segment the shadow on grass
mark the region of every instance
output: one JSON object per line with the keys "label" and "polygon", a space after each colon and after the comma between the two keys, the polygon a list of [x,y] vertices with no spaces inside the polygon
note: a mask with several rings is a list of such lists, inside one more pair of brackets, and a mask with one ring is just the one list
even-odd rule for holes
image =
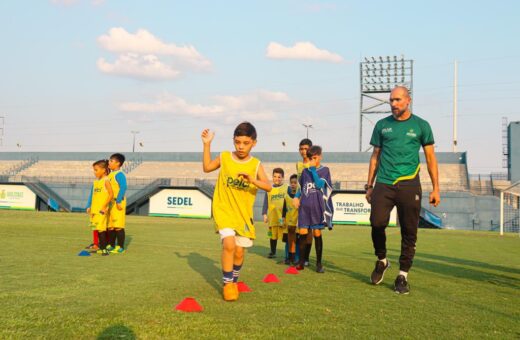
{"label": "shadow on grass", "polygon": [[[418,269],[432,272],[438,274],[453,277],[472,280],[480,282],[485,282],[496,285],[510,287],[520,290],[520,279],[503,274],[508,274],[519,275],[520,271],[514,268],[506,267],[483,262],[446,256],[440,255],[417,252],[414,258],[412,270],[416,267]],[[388,252],[398,257],[401,251],[394,249],[388,249]],[[482,270],[484,269],[502,272],[502,274],[486,272]],[[398,260],[396,265],[399,265]]]}
{"label": "shadow on grass", "polygon": [[175,252],[176,256],[182,259],[186,259],[188,264],[192,269],[200,274],[206,281],[210,285],[218,292],[220,293],[222,288],[222,284],[219,278],[220,278],[219,273],[221,273],[221,269],[218,265],[218,262],[210,258],[204,256],[198,253],[192,252],[187,255],[182,255],[178,252]]}
{"label": "shadow on grass", "polygon": [[138,339],[133,331],[133,330],[126,326],[121,324],[117,324],[108,327],[101,332],[97,337],[96,339],[100,340],[103,339],[103,340],[108,339]]}
{"label": "shadow on grass", "polygon": [[133,240],[133,236],[128,234],[126,235],[125,236],[125,249],[129,249],[128,248],[132,242]]}

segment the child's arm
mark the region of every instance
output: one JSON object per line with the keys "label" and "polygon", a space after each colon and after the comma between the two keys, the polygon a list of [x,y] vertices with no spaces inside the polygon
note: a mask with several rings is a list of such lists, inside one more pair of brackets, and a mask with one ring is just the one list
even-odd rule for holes
{"label": "child's arm", "polygon": [[257,178],[253,178],[247,174],[245,173],[239,173],[239,175],[243,177],[246,181],[254,185],[258,188],[263,190],[269,193],[272,189],[272,187],[262,165],[260,164],[258,169]]}
{"label": "child's arm", "polygon": [[264,223],[267,223],[268,218],[267,214],[268,210],[268,198],[267,191],[264,197],[264,200],[262,210],[263,219]]}
{"label": "child's arm", "polygon": [[89,215],[90,213],[90,211],[92,203],[93,187],[92,185],[91,189],[88,199],[86,207],[86,211]]}
{"label": "child's arm", "polygon": [[217,156],[215,159],[211,160],[211,156],[210,147],[212,141],[214,137],[214,133],[209,130],[210,129],[206,129],[202,132],[201,136],[203,143],[203,172],[208,173],[218,169],[220,166],[220,156]]}
{"label": "child's arm", "polygon": [[[120,188],[118,195],[116,198],[116,202],[117,208],[118,210],[122,210],[122,208],[120,204],[124,198],[127,190],[127,185],[126,176],[121,172],[120,172],[116,174],[115,179],[117,182]],[[109,189],[112,190],[112,189],[113,188]]]}
{"label": "child's arm", "polygon": [[106,180],[105,183],[105,187],[108,192],[109,195],[108,195],[107,199],[102,208],[101,213],[106,213],[108,206],[113,199],[114,195],[113,192],[112,187],[109,180]]}
{"label": "child's arm", "polygon": [[317,189],[321,189],[325,186],[326,182],[326,180],[322,178],[320,178],[317,172],[317,170],[315,166],[311,166],[310,168],[309,166],[309,171],[311,172],[313,180],[315,184]]}

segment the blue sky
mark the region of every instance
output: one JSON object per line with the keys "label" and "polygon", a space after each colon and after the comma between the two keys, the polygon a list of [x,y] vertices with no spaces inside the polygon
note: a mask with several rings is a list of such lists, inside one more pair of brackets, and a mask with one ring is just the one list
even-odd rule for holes
{"label": "blue sky", "polygon": [[[520,48],[518,44],[520,6],[514,1],[485,2],[481,1],[402,1],[398,3],[371,1],[187,1],[42,0],[38,1],[1,1],[0,9],[2,51],[0,115],[5,117],[2,151],[130,151],[132,144],[131,130],[140,131],[136,139],[143,144],[142,151],[197,151],[201,149],[199,134],[206,126],[216,131],[215,150],[230,149],[232,128],[243,119],[251,120],[259,130],[258,151],[296,151],[298,141],[306,135],[301,123],[314,124],[309,136],[327,151],[357,151],[359,120],[359,61],[362,56],[403,55],[414,60],[414,112],[431,122],[439,151],[451,151],[453,60],[459,60],[459,151],[467,151],[471,173],[501,171],[501,117],[520,121]],[[365,135],[367,140],[371,127],[366,125]]]}

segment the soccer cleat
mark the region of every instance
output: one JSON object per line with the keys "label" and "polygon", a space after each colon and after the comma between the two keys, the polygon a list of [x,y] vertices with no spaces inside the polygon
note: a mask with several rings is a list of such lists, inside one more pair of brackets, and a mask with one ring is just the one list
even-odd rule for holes
{"label": "soccer cleat", "polygon": [[237,300],[240,294],[240,291],[238,287],[238,283],[237,282],[233,282],[234,287],[235,287],[237,298]]}
{"label": "soccer cleat", "polygon": [[106,249],[110,252],[111,251],[114,249],[116,249],[110,245],[107,245]]}
{"label": "soccer cleat", "polygon": [[271,258],[275,258],[277,256],[271,252],[270,252],[267,257],[271,259]]}
{"label": "soccer cleat", "polygon": [[319,273],[324,273],[325,271],[321,263],[318,263],[317,265],[316,272]]}
{"label": "soccer cleat", "polygon": [[306,269],[305,268],[304,264],[300,263],[296,266],[296,269],[299,271]]}
{"label": "soccer cleat", "polygon": [[375,266],[375,268],[371,275],[371,280],[372,284],[376,285],[380,284],[383,280],[384,276],[385,271],[390,267],[390,263],[387,259],[387,262],[386,267],[383,261],[379,260],[377,260]]}
{"label": "soccer cleat", "polygon": [[305,267],[308,267],[310,265],[309,261],[305,261],[304,263]]}
{"label": "soccer cleat", "polygon": [[238,298],[238,288],[236,284],[234,283],[225,283],[223,289],[223,297],[225,301],[236,301]]}
{"label": "soccer cleat", "polygon": [[85,247],[85,249],[95,251],[96,251],[100,248],[95,244],[93,243],[89,245],[90,246]]}
{"label": "soccer cleat", "polygon": [[96,251],[96,253],[101,255],[104,256],[108,256],[110,254],[107,249],[100,249]]}
{"label": "soccer cleat", "polygon": [[398,275],[395,281],[394,286],[394,291],[398,294],[409,294],[410,288],[410,287],[404,275]]}
{"label": "soccer cleat", "polygon": [[110,251],[110,253],[117,254],[121,254],[125,252],[125,249],[120,247],[121,246],[116,246],[115,248]]}

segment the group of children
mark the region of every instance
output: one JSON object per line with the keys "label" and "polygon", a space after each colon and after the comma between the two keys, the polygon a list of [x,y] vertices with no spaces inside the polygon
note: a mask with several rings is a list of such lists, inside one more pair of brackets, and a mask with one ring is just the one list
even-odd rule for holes
{"label": "group of children", "polygon": [[92,186],[88,200],[86,210],[90,218],[90,226],[93,231],[93,243],[85,248],[89,250],[105,256],[111,254],[120,254],[125,252],[126,195],[127,185],[126,177],[121,168],[125,161],[124,155],[116,153],[111,156],[109,160],[99,160],[93,163],[93,171],[96,178]]}
{"label": "group of children", "polygon": [[252,149],[256,145],[257,135],[255,127],[250,122],[243,122],[235,128],[233,138],[235,152],[224,151],[212,160],[210,148],[215,133],[206,128],[201,135],[203,146],[203,172],[209,172],[220,169],[214,193],[212,210],[217,233],[221,236],[222,248],[223,298],[227,301],[236,301],[239,296],[237,283],[244,259],[245,249],[251,247],[256,236],[253,218],[253,208],[257,190],[261,189],[267,192],[264,208],[264,220],[269,226],[269,233],[271,240],[271,250],[269,257],[275,257],[277,240],[285,237],[287,241],[287,253],[286,264],[297,264],[297,270],[304,270],[310,251],[314,236],[317,260],[316,270],[319,274],[324,272],[322,261],[323,243],[321,232],[324,228],[332,229],[332,215],[333,211],[331,199],[332,188],[330,172],[328,168],[321,165],[322,153],[321,147],[313,145],[307,138],[300,143],[300,152],[303,161],[297,163],[297,174],[291,175],[289,187],[283,184],[284,172],[279,168],[273,169],[273,184],[270,183],[261,162],[250,154]]}
{"label": "group of children", "polygon": [[296,269],[302,270],[309,265],[309,258],[313,237],[315,241],[316,257],[316,272],[325,273],[322,263],[323,241],[320,231],[326,227],[332,228],[332,208],[330,195],[332,191],[330,173],[327,167],[321,166],[322,152],[321,147],[312,145],[310,139],[304,139],[300,142],[299,149],[302,160],[296,164],[297,174],[291,175],[289,186],[283,184],[284,176],[284,171],[280,168],[273,169],[273,189],[267,193],[264,200],[263,211],[264,222],[268,224],[270,241],[270,249],[269,258],[276,257],[277,240],[282,239],[286,244],[286,251],[284,263],[290,265],[297,264]]}

